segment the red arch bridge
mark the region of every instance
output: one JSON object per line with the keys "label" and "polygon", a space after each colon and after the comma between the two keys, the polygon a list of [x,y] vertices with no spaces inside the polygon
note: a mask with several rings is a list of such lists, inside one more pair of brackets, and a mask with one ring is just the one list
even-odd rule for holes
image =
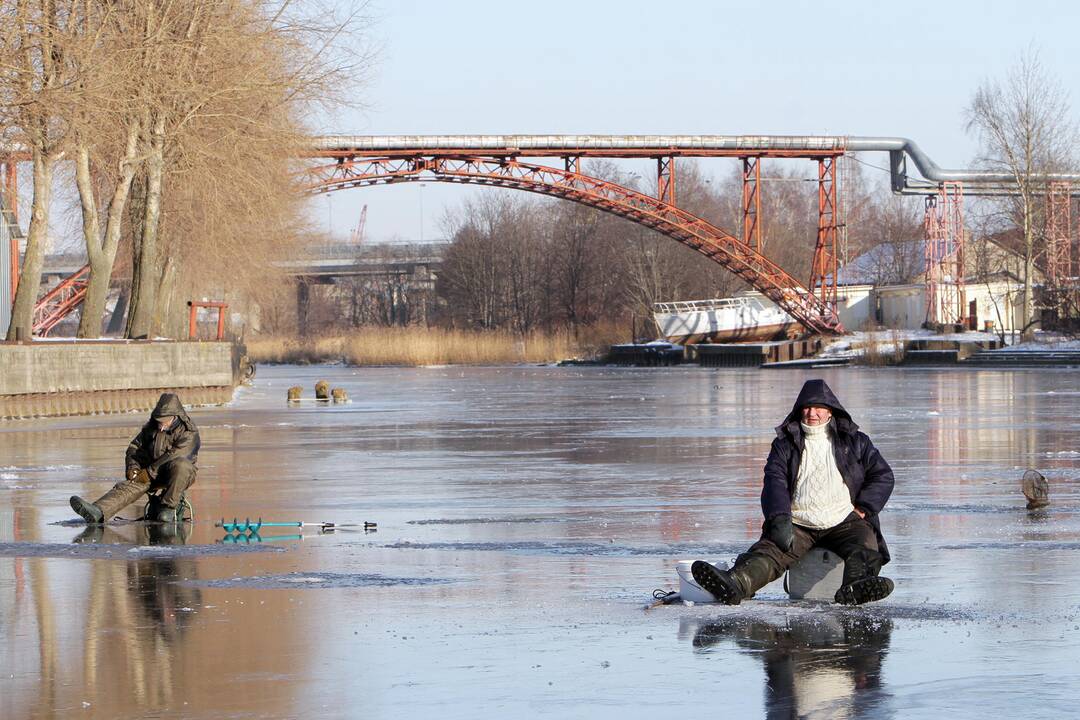
{"label": "red arch bridge", "polygon": [[[836,312],[837,235],[841,223],[838,202],[838,160],[846,153],[842,138],[822,138],[814,144],[780,144],[731,148],[710,145],[699,138],[664,139],[615,136],[461,136],[391,137],[331,137],[318,139],[312,156],[329,160],[308,170],[308,191],[318,193],[379,184],[415,181],[435,181],[476,184],[518,189],[581,203],[643,224],[705,255],[759,290],[813,332],[831,334],[844,332]],[[805,285],[761,253],[759,181],[762,157],[806,158],[818,161],[818,226],[812,274]],[[741,157],[744,165],[743,226],[740,238],[677,206],[677,157]],[[656,161],[656,196],[581,172],[584,157],[615,158],[647,158]],[[541,164],[532,160],[560,160],[559,165]]]}
{"label": "red arch bridge", "polygon": [[[898,137],[784,136],[443,135],[438,136],[332,136],[313,138],[304,156],[317,162],[303,172],[306,191],[314,194],[387,183],[425,181],[477,184],[519,189],[585,204],[645,225],[703,254],[750,284],[815,333],[834,334],[845,332],[837,314],[838,235],[844,219],[839,191],[841,159],[847,152],[888,152],[894,193],[926,195],[926,274],[929,317],[945,322],[963,321],[967,310],[962,285],[963,249],[962,204],[964,195],[1018,194],[1011,174],[982,170],[949,170],[938,167],[912,140]],[[761,161],[767,157],[817,161],[818,219],[811,274],[804,284],[761,253]],[[742,225],[739,237],[678,206],[676,160],[689,157],[730,157],[742,160]],[[1080,190],[1080,174],[1039,175],[1046,193],[1050,223],[1046,260],[1048,275],[1071,276],[1076,256],[1071,229],[1071,200]],[[583,157],[655,160],[656,196],[582,173]],[[53,289],[35,308],[34,332],[43,334],[82,301],[88,272],[86,267]],[[937,297],[945,277],[952,277],[947,301]],[[916,166],[921,178],[908,175],[908,160]],[[11,181],[15,166],[7,165],[7,180]]]}

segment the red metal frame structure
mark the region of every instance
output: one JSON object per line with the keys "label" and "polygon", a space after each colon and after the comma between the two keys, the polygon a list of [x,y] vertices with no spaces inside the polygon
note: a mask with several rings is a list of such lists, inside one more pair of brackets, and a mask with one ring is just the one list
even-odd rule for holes
{"label": "red metal frame structure", "polygon": [[676,166],[674,157],[661,157],[657,159],[657,198],[662,202],[672,205],[676,205]]}
{"label": "red metal frame structure", "polygon": [[216,340],[221,341],[224,337],[225,310],[230,306],[226,303],[218,301],[189,301],[189,339],[194,340],[197,336],[197,312],[199,308],[215,308],[218,310],[217,328]]}
{"label": "red metal frame structure", "polygon": [[1049,186],[1047,196],[1047,216],[1046,265],[1047,279],[1052,286],[1058,286],[1074,276],[1072,270],[1072,235],[1070,187],[1068,183],[1053,182]]}
{"label": "red metal frame structure", "polygon": [[837,219],[838,215],[837,194],[837,156],[818,160],[818,197],[819,219],[814,257],[809,288],[817,293],[821,302],[835,310],[837,301]]}
{"label": "red metal frame structure", "polygon": [[84,300],[89,282],[90,266],[87,264],[61,282],[38,301],[34,307],[32,325],[32,333],[39,336],[47,336],[51,329]]}
{"label": "red metal frame structure", "polygon": [[926,323],[931,324],[967,323],[966,293],[964,283],[964,268],[963,188],[960,182],[945,182],[940,184],[938,193],[927,197],[924,222],[926,269]]}
{"label": "red metal frame structure", "polygon": [[[660,154],[654,149],[632,148],[561,148],[557,153],[542,149],[524,150],[507,147],[503,153],[481,148],[409,148],[377,153],[336,149],[311,151],[309,157],[333,159],[332,163],[308,169],[308,192],[319,193],[372,185],[426,180],[487,185],[520,189],[582,203],[642,223],[696,250],[742,278],[812,331],[831,335],[845,332],[836,312],[836,159],[844,153],[843,143],[812,150],[777,148],[754,153],[755,164],[763,157],[807,158],[819,160],[819,233],[810,290],[759,252],[760,238],[755,230],[754,248],[745,236],[743,240],[676,206],[675,159],[680,156],[749,158],[745,150],[704,148]],[[580,172],[582,156],[621,158],[654,158],[657,162],[657,198]],[[519,156],[562,157],[565,169],[521,162]],[[759,200],[754,200],[754,224],[760,223]]]}
{"label": "red metal frame structure", "polygon": [[742,241],[753,248],[756,252],[761,253],[762,249],[761,227],[759,223],[761,212],[761,197],[759,193],[761,158],[754,156],[743,158],[742,208],[743,229]]}

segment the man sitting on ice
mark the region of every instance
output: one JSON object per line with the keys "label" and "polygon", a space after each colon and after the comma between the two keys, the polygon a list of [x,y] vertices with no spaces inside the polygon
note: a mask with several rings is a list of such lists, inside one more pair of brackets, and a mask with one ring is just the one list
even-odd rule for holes
{"label": "man sitting on ice", "polygon": [[704,561],[694,561],[691,570],[697,583],[724,604],[735,605],[752,596],[760,588],[775,579],[817,545],[831,551],[844,560],[843,582],[834,599],[837,603],[856,605],[883,599],[893,591],[894,583],[878,574],[889,558],[878,518],[894,487],[893,471],[869,439],[858,428],[824,380],[806,381],[790,413],[778,427],[765,468],[761,502],[765,519],[761,539],[737,558],[731,570],[721,570]]}
{"label": "man sitting on ice", "polygon": [[149,420],[127,447],[125,480],[121,481],[93,504],[76,495],[70,498],[71,507],[89,523],[104,523],[127,506],[152,491],[160,491],[160,496],[154,499],[150,519],[174,523],[177,519],[177,510],[184,492],[193,484],[197,470],[196,464],[200,443],[199,433],[176,394],[163,392]]}

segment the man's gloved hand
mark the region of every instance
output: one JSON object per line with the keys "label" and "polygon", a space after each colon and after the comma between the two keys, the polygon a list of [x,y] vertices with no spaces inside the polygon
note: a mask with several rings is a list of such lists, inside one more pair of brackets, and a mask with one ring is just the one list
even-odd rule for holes
{"label": "man's gloved hand", "polygon": [[783,552],[790,552],[792,548],[794,540],[794,531],[791,516],[786,514],[773,516],[766,522],[765,531],[765,536],[780,548]]}
{"label": "man's gloved hand", "polygon": [[129,481],[138,482],[145,484],[149,484],[150,479],[145,469],[138,466],[133,466],[127,469],[126,477]]}

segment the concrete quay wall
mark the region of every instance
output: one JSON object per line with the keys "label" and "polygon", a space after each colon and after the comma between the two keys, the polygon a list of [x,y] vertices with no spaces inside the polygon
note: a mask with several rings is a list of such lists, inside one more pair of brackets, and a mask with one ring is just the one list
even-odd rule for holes
{"label": "concrete quay wall", "polygon": [[152,408],[161,392],[175,391],[186,405],[217,404],[229,401],[241,378],[241,351],[231,342],[207,342],[137,341],[127,342],[57,341],[24,343],[0,343],[0,418],[14,418],[130,411]]}

